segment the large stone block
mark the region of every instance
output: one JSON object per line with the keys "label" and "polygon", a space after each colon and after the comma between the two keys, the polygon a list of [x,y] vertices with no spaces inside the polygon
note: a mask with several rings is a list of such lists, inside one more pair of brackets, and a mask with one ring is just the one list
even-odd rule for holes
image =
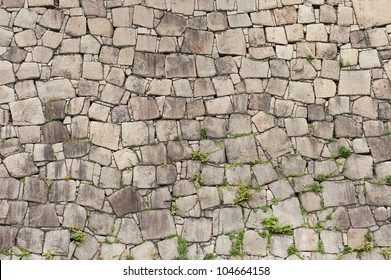
{"label": "large stone block", "polygon": [[340,76],[340,80],[338,88],[338,95],[370,95],[371,75],[369,70],[362,70],[360,71],[341,71]]}
{"label": "large stone block", "polygon": [[145,240],[161,239],[167,236],[172,234],[176,234],[175,224],[172,216],[171,215],[169,210],[150,210],[152,211],[147,211],[139,213],[138,217],[140,221],[140,228],[143,236]]}
{"label": "large stone block", "polygon": [[119,217],[121,217],[127,214],[132,213],[140,212],[142,209],[142,198],[140,194],[131,188],[130,187],[126,187],[112,194],[108,199],[112,206],[116,215]]}
{"label": "large stone block", "polygon": [[234,163],[243,163],[248,162],[252,159],[258,158],[258,154],[256,145],[255,140],[253,136],[246,136],[242,137],[227,139],[226,138],[225,142],[227,157],[228,161]]}
{"label": "large stone block", "polygon": [[118,125],[110,123],[92,122],[91,123],[90,128],[90,132],[91,142],[96,145],[100,146],[113,150],[118,150],[119,144],[119,138],[121,130],[121,127]]}
{"label": "large stone block", "polygon": [[212,53],[214,36],[212,32],[211,32],[200,30],[187,29],[184,36],[184,40],[182,46],[182,52],[184,53],[197,54],[208,54],[210,55]]}
{"label": "large stone block", "polygon": [[81,4],[85,15],[88,16],[106,17],[106,11],[103,0],[81,0]]}
{"label": "large stone block", "polygon": [[211,219],[203,218],[199,218],[201,219],[185,219],[183,233],[183,237],[186,241],[191,242],[206,242],[210,240],[212,236],[212,223]]}
{"label": "large stone block", "polygon": [[62,142],[69,139],[69,133],[66,127],[62,122],[57,121],[53,121],[41,126],[41,131],[43,135],[44,141],[44,143],[52,144],[60,142]]}
{"label": "large stone block", "polygon": [[56,213],[55,206],[55,204],[44,204],[46,205],[41,205],[30,207],[29,216],[29,225],[33,227],[57,227],[60,225],[58,217]]}
{"label": "large stone block", "polygon": [[357,203],[357,199],[354,185],[350,182],[322,182],[324,189],[323,194],[325,206],[337,206],[348,205]]}
{"label": "large stone block", "polygon": [[105,197],[105,193],[103,189],[100,189],[93,186],[85,185],[80,185],[77,197],[76,202],[81,205],[91,207],[97,209],[101,209],[103,206],[104,199]]}
{"label": "large stone block", "polygon": [[278,217],[279,219],[279,223],[284,225],[287,224],[291,224],[293,228],[297,228],[297,227],[301,226],[304,221],[303,217],[301,213],[299,200],[295,197],[291,198],[278,203],[277,205],[272,205],[273,211],[273,215]]}
{"label": "large stone block", "polygon": [[366,29],[372,27],[379,26],[383,26],[391,23],[391,7],[389,4],[388,0],[378,0],[374,2],[365,0],[353,0],[353,6],[357,19],[358,23],[361,27]]}
{"label": "large stone block", "polygon": [[37,87],[38,95],[42,102],[46,102],[50,99],[66,99],[75,97],[75,90],[72,85],[70,81],[66,79],[57,79],[59,80],[43,81],[37,81],[36,83]]}
{"label": "large stone block", "polygon": [[136,120],[149,120],[156,119],[160,117],[160,113],[156,102],[156,99],[152,97],[142,97],[138,96],[130,99],[129,103],[130,107],[132,110],[133,114],[133,118]]}
{"label": "large stone block", "polygon": [[273,128],[263,133],[256,137],[257,139],[260,143],[262,148],[274,158],[276,158],[282,155],[292,151],[292,145],[288,138],[286,134],[282,129],[278,128]]}
{"label": "large stone block", "polygon": [[134,56],[133,69],[133,73],[145,77],[154,77],[158,78],[164,76],[165,55],[159,54],[147,53],[135,52]]}
{"label": "large stone block", "polygon": [[223,34],[218,34],[216,35],[218,52],[221,54],[230,55],[245,55],[246,53],[246,44],[245,40],[244,35],[241,29],[237,29],[229,30],[222,33]]}
{"label": "large stone block", "polygon": [[391,136],[382,136],[380,137],[372,138],[368,138],[367,140],[373,156],[375,162],[379,162],[386,161],[391,159],[391,144],[390,146],[391,140]]}
{"label": "large stone block", "polygon": [[173,55],[169,55],[166,57],[165,66],[165,74],[167,78],[189,78],[196,77],[196,68],[195,57],[191,55],[175,54],[171,54]]}
{"label": "large stone block", "polygon": [[59,55],[54,57],[52,67],[53,67],[52,72],[52,76],[57,77],[63,77],[71,79],[80,79],[82,74],[82,64],[83,60],[81,56],[82,55]]}
{"label": "large stone block", "polygon": [[170,13],[166,13],[161,20],[159,24],[158,24],[156,28],[156,32],[161,36],[181,36],[184,31],[185,31],[186,27],[186,19],[178,15]]}
{"label": "large stone block", "polygon": [[18,154],[12,155],[4,159],[4,164],[8,171],[13,177],[20,178],[33,175],[34,174],[38,173],[38,170],[33,161],[31,157],[28,153],[20,153]]}

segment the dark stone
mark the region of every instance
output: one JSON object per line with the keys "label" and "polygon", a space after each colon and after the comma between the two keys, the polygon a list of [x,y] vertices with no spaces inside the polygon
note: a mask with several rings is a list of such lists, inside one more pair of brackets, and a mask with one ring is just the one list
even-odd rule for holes
{"label": "dark stone", "polygon": [[172,234],[176,234],[175,224],[172,216],[171,215],[169,210],[154,210],[150,211],[141,212],[138,216],[140,221],[140,227],[143,236],[145,240],[160,239]]}
{"label": "dark stone", "polygon": [[35,202],[44,204],[47,202],[48,198],[48,187],[44,181],[39,179],[40,178],[32,177],[26,177],[25,180],[23,196],[23,199],[27,201]]}
{"label": "dark stone", "polygon": [[121,106],[114,107],[112,110],[111,114],[112,122],[114,123],[118,123],[129,122],[130,120],[129,111],[126,105],[119,105]]}
{"label": "dark stone", "polygon": [[146,53],[136,52],[134,56],[133,69],[133,74],[139,75],[145,77],[155,77],[159,78],[164,76],[165,55],[159,54]]}
{"label": "dark stone", "polygon": [[112,206],[115,213],[118,217],[121,217],[127,214],[132,213],[140,212],[141,211],[143,206],[142,199],[141,195],[130,187],[126,187],[112,194],[108,199]]}
{"label": "dark stone", "polygon": [[45,115],[46,119],[51,120],[63,120],[65,117],[65,107],[66,101],[64,100],[59,100],[57,101],[52,101],[45,104]]}
{"label": "dark stone", "polygon": [[67,129],[65,125],[61,122],[57,121],[53,121],[46,124],[41,127],[41,129],[44,139],[44,143],[52,144],[60,142],[62,142],[65,140],[69,139],[69,134]]}
{"label": "dark stone", "polygon": [[12,139],[9,139],[4,142],[1,141],[0,144],[0,154],[2,157],[6,157],[13,154],[21,152],[23,152],[23,149],[21,145],[20,144],[19,139],[15,138],[10,138]]}
{"label": "dark stone", "polygon": [[76,158],[81,157],[87,154],[88,154],[89,151],[91,146],[90,142],[86,141],[67,141],[69,142],[65,142],[63,146],[64,154],[66,158]]}
{"label": "dark stone", "polygon": [[212,53],[213,45],[214,34],[211,32],[199,30],[187,29],[185,33],[184,40],[182,46],[182,52],[184,53],[188,53],[193,54],[191,53],[200,54],[210,54]]}
{"label": "dark stone", "polygon": [[231,74],[238,73],[238,69],[234,59],[230,56],[224,56],[226,57],[219,58],[215,60],[215,64],[219,75],[227,75]]}
{"label": "dark stone", "polygon": [[156,32],[161,36],[181,36],[182,34],[185,30],[187,26],[186,21],[187,20],[177,15],[170,13],[166,13],[156,28]]}
{"label": "dark stone", "polygon": [[387,60],[391,59],[391,49],[387,49],[383,50],[379,50],[378,52],[380,56],[381,60]]}
{"label": "dark stone", "polygon": [[375,162],[380,162],[384,161],[391,160],[391,135],[387,135],[389,136],[384,136],[373,138],[368,138],[367,140],[373,156]]}
{"label": "dark stone", "polygon": [[325,118],[325,112],[324,105],[309,104],[307,108],[308,112],[308,120],[311,121],[324,120]]}
{"label": "dark stone", "polygon": [[13,46],[11,47],[8,48],[8,49],[2,56],[4,59],[14,63],[21,63],[25,60],[27,53],[27,51],[23,49]]}
{"label": "dark stone", "polygon": [[6,224],[11,225],[20,225],[22,224],[27,211],[28,203],[24,201],[10,201],[9,204],[9,208],[8,215],[6,220]]}
{"label": "dark stone", "polygon": [[249,108],[253,110],[269,111],[270,107],[271,100],[271,96],[268,94],[262,93],[264,94],[252,94],[250,95],[250,99]]}
{"label": "dark stone", "polygon": [[40,205],[36,206],[30,208],[29,217],[29,225],[33,227],[57,227],[60,225],[56,212],[55,205],[53,204],[48,204],[44,205]]}
{"label": "dark stone", "polygon": [[166,96],[165,100],[163,112],[163,118],[166,119],[181,119],[184,117],[186,109],[186,100],[185,98],[167,97]]}
{"label": "dark stone", "polygon": [[60,202],[71,201],[75,201],[76,197],[76,182],[72,180],[57,180],[51,185],[49,193],[49,201],[52,202]]}
{"label": "dark stone", "polygon": [[13,227],[7,226],[0,226],[0,249],[8,251],[15,243],[16,236],[18,232],[18,229]]}
{"label": "dark stone", "polygon": [[195,58],[194,56],[178,54],[171,54],[173,55],[168,55],[166,58],[165,67],[166,77],[169,78],[185,78],[196,77],[196,69]]}
{"label": "dark stone", "polygon": [[353,48],[366,48],[370,46],[370,44],[369,40],[365,31],[361,30],[355,30],[357,31],[352,31],[350,35],[350,40]]}
{"label": "dark stone", "polygon": [[17,180],[13,178],[0,178],[0,199],[17,199],[18,197],[20,185],[20,182]]}

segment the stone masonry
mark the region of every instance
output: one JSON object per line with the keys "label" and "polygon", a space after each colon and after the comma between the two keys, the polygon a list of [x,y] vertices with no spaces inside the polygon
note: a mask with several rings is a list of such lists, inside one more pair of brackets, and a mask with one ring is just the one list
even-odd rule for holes
{"label": "stone masonry", "polygon": [[357,259],[388,259],[391,255],[391,6],[390,0],[0,0],[0,259]]}

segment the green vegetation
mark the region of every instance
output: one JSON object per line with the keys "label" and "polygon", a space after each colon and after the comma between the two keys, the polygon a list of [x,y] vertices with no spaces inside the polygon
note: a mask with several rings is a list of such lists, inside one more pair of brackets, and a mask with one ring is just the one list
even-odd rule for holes
{"label": "green vegetation", "polygon": [[70,240],[76,244],[77,246],[81,244],[81,243],[84,239],[84,234],[83,232],[78,230],[73,226],[69,226],[68,229],[70,231],[71,237],[70,235]]}
{"label": "green vegetation", "polygon": [[191,159],[194,160],[201,161],[199,162],[204,163],[208,161],[208,153],[203,153],[199,151],[193,151],[190,155]]}
{"label": "green vegetation", "polygon": [[224,166],[227,170],[228,169],[233,170],[237,167],[243,166],[243,163],[225,163]]}
{"label": "green vegetation", "polygon": [[0,141],[4,143],[5,141],[6,143],[6,138],[0,138]]}
{"label": "green vegetation", "polygon": [[365,236],[365,241],[355,250],[357,253],[357,257],[361,259],[361,258],[364,253],[364,252],[368,252],[372,250],[376,245],[373,240],[372,234],[368,231]]}
{"label": "green vegetation", "polygon": [[308,62],[312,62],[314,60],[314,56],[313,58],[312,54],[308,54],[306,57],[306,59]]}
{"label": "green vegetation", "polygon": [[320,221],[318,221],[315,226],[314,228],[317,233],[319,233],[323,231],[324,229],[324,228]]}
{"label": "green vegetation", "polygon": [[173,139],[175,141],[180,141],[181,140],[181,136],[179,135],[175,135]]}
{"label": "green vegetation", "polygon": [[339,67],[341,67],[341,68],[345,66],[344,61],[342,57],[340,57],[338,61]]}
{"label": "green vegetation", "polygon": [[329,176],[325,174],[319,174],[316,176],[316,180],[320,182],[321,183],[326,180]]}
{"label": "green vegetation", "polygon": [[178,210],[178,206],[176,200],[176,198],[172,198],[171,213],[172,215],[176,215],[176,214]]}
{"label": "green vegetation", "polygon": [[47,260],[52,260],[53,259],[53,255],[52,255],[51,251],[46,251],[48,252],[44,253],[43,257]]}
{"label": "green vegetation", "polygon": [[237,256],[241,254],[241,248],[243,243],[244,233],[244,229],[242,229],[238,234],[237,236],[230,234],[229,236],[232,242],[232,247],[230,252],[231,256]]}
{"label": "green vegetation", "polygon": [[72,178],[73,177],[69,174],[68,174],[65,176],[65,180],[71,180]]}
{"label": "green vegetation", "polygon": [[127,257],[126,255],[126,260],[134,260],[134,257],[132,255],[128,255]]}
{"label": "green vegetation", "polygon": [[260,159],[250,159],[249,163],[250,161],[250,164],[254,165],[258,164],[262,164],[262,160]]}
{"label": "green vegetation", "polygon": [[320,194],[322,192],[323,188],[321,184],[317,183],[314,183],[310,185],[306,185],[302,187],[301,192],[302,193],[309,192],[313,192],[317,194]]}
{"label": "green vegetation", "polygon": [[384,247],[386,248],[381,248],[379,251],[379,253],[383,255],[385,259],[389,260],[391,255],[391,247]]}
{"label": "green vegetation", "polygon": [[207,253],[204,257],[203,260],[212,260],[216,257],[215,254],[211,253]]}
{"label": "green vegetation", "polygon": [[3,249],[0,249],[0,254],[7,256],[12,256],[10,255],[12,254],[7,251]]}
{"label": "green vegetation", "polygon": [[287,250],[288,256],[290,256],[298,253],[298,251],[295,245],[293,244],[289,246]]}
{"label": "green vegetation", "polygon": [[194,174],[191,178],[191,181],[196,182],[194,183],[198,184],[198,186],[201,186],[202,184],[202,175],[199,173]]}
{"label": "green vegetation", "polygon": [[264,228],[268,230],[270,234],[271,233],[277,234],[292,235],[293,233],[292,226],[290,225],[279,225],[278,222],[279,218],[275,216],[271,216],[264,218],[261,222],[264,226]]}
{"label": "green vegetation", "polygon": [[339,147],[338,145],[338,151],[339,155],[346,159],[347,158],[350,156],[351,152],[351,150],[345,146],[344,145],[340,145]]}
{"label": "green vegetation", "polygon": [[250,132],[251,133],[237,133],[233,134],[233,137],[236,138],[246,136],[254,134]]}
{"label": "green vegetation", "polygon": [[391,185],[391,175],[387,175],[389,176],[386,176],[385,180],[386,182],[386,184]]}
{"label": "green vegetation", "polygon": [[178,237],[177,246],[178,257],[175,257],[175,260],[187,260],[187,241],[181,237]]}
{"label": "green vegetation", "polygon": [[219,140],[221,141],[217,141],[216,144],[221,150],[224,150],[225,146],[225,144],[223,140]]}
{"label": "green vegetation", "polygon": [[239,183],[237,194],[235,199],[235,203],[238,204],[242,202],[250,200],[252,196],[252,193],[249,191],[251,187],[249,184],[245,183],[241,183],[240,185]]}
{"label": "green vegetation", "polygon": [[332,220],[332,213],[331,213],[326,216],[326,220]]}
{"label": "green vegetation", "polygon": [[207,131],[205,127],[201,127],[199,132],[201,140],[202,139],[206,139],[208,138]]}
{"label": "green vegetation", "polygon": [[318,240],[317,246],[317,250],[319,253],[324,254],[325,252],[324,245],[322,241],[323,240]]}

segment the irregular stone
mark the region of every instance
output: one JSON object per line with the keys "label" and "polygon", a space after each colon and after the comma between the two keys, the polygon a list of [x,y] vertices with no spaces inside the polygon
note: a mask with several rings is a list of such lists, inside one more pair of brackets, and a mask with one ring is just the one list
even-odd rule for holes
{"label": "irregular stone", "polygon": [[133,17],[133,8],[125,7],[118,7],[120,8],[116,8],[112,9],[113,26],[118,27],[129,27],[132,25]]}
{"label": "irregular stone", "polygon": [[240,71],[240,74],[242,78],[265,78],[268,76],[269,66],[267,62],[262,62],[251,60],[246,58],[242,58],[242,63]]}
{"label": "irregular stone", "polygon": [[228,30],[222,33],[223,34],[216,34],[218,52],[221,54],[230,55],[245,55],[246,51],[246,46],[245,39],[243,33],[240,29],[236,29],[232,30]]}
{"label": "irregular stone", "polygon": [[133,219],[124,218],[121,222],[121,226],[117,236],[121,243],[128,244],[138,244],[142,242],[142,238],[140,229],[139,229],[137,224]]}
{"label": "irregular stone", "polygon": [[156,54],[136,52],[134,55],[134,60],[133,65],[134,63],[133,73],[145,77],[163,77],[164,75],[165,56],[161,54]]}
{"label": "irregular stone", "polygon": [[96,36],[111,37],[113,36],[113,31],[114,33],[113,27],[109,19],[103,18],[89,18],[88,21],[88,28],[91,34]]}
{"label": "irregular stone", "polygon": [[277,128],[273,128],[263,133],[258,136],[256,136],[256,138],[259,142],[264,150],[274,158],[278,157],[284,154],[288,153],[292,151],[291,143],[282,129]]}
{"label": "irregular stone", "polygon": [[218,228],[213,230],[213,232],[217,232],[217,230],[219,234],[226,234],[239,232],[240,230],[244,228],[244,226],[241,208],[240,207],[236,207],[234,208],[223,208],[219,210],[215,210],[218,215],[219,216],[215,217],[219,219]]}
{"label": "irregular stone", "polygon": [[311,229],[302,228],[294,230],[294,234],[295,244],[298,250],[303,251],[313,251],[317,250],[317,246],[319,238],[318,239],[318,234],[313,230]]}
{"label": "irregular stone", "polygon": [[118,244],[114,243],[115,244],[102,244],[101,250],[100,253],[100,257],[105,260],[121,260],[121,256],[123,252],[124,252],[126,247],[122,244]]}
{"label": "irregular stone", "polygon": [[88,226],[95,234],[102,235],[107,235],[111,234],[112,230],[112,226],[114,226],[115,219],[113,215],[106,213],[101,213],[96,211],[92,211],[89,216],[88,219]]}
{"label": "irregular stone", "polygon": [[66,127],[62,122],[56,121],[52,121],[42,126],[41,129],[45,143],[52,144],[60,142],[62,142],[65,140],[69,139],[69,133]]}
{"label": "irregular stone", "polygon": [[370,95],[370,86],[371,76],[369,70],[363,70],[359,71],[341,71],[339,84],[338,89],[338,95]]}
{"label": "irregular stone", "polygon": [[266,34],[266,41],[270,43],[280,44],[285,45],[288,43],[286,37],[285,31],[283,27],[267,27],[265,28]]}
{"label": "irregular stone", "polygon": [[298,101],[305,103],[314,103],[315,99],[314,91],[312,86],[313,85],[309,83],[297,82],[290,82],[289,85],[289,91],[288,98],[293,100]]}
{"label": "irregular stone", "polygon": [[0,185],[2,186],[0,189],[0,199],[9,199],[13,200],[18,198],[19,191],[20,187],[20,182],[17,180],[13,178],[0,178]]}
{"label": "irregular stone", "polygon": [[57,31],[61,28],[64,16],[63,12],[59,10],[51,9],[47,9],[49,10],[46,10],[39,22],[39,24],[47,28],[52,29]]}
{"label": "irregular stone", "polygon": [[44,237],[44,232],[38,229],[28,228],[21,228],[18,233],[17,237],[17,241],[16,244],[22,248],[30,250],[33,253],[42,254]]}
{"label": "irregular stone", "polygon": [[13,154],[22,152],[24,151],[21,145],[20,144],[19,140],[15,138],[13,138],[0,142],[0,154],[2,157],[6,157]]}
{"label": "irregular stone", "polygon": [[23,190],[23,199],[27,201],[35,202],[44,204],[47,202],[48,198],[48,192],[49,188],[48,187],[44,181],[37,178],[31,177],[27,177],[26,179],[25,177],[25,182]]}
{"label": "irregular stone", "polygon": [[9,209],[8,213],[7,218],[5,221],[6,224],[11,225],[22,225],[25,216],[27,211],[27,206],[28,208],[27,202],[23,201],[10,201],[9,204]]}
{"label": "irregular stone", "polygon": [[184,117],[185,113],[186,105],[186,101],[184,98],[166,97],[165,99],[163,113],[163,118],[170,119],[180,119]]}
{"label": "irregular stone", "polygon": [[79,79],[81,78],[82,68],[82,57],[79,55],[59,55],[54,57],[53,62],[52,75],[55,77],[63,77],[71,79]]}
{"label": "irregular stone", "polygon": [[134,7],[133,20],[133,24],[148,28],[153,28],[154,26],[153,22],[154,20],[154,13],[153,9],[149,8],[139,5],[135,5]]}
{"label": "irregular stone", "polygon": [[99,243],[92,235],[88,234],[84,234],[84,239],[79,246],[76,247],[74,254],[75,257],[80,260],[92,260],[98,251],[100,245]]}
{"label": "irregular stone", "polygon": [[0,61],[0,85],[11,83],[15,82],[15,78],[11,63],[7,61]]}
{"label": "irregular stone", "polygon": [[126,146],[131,146],[144,145],[149,143],[149,133],[148,126],[143,122],[133,122],[131,123],[122,123],[122,137],[123,145]]}
{"label": "irregular stone", "polygon": [[391,84],[390,80],[386,79],[381,79],[379,80],[375,80],[373,83],[373,88],[376,98],[381,99],[386,99],[391,100]]}
{"label": "irregular stone", "polygon": [[212,53],[213,43],[214,36],[212,32],[197,30],[187,29],[184,36],[184,40],[182,44],[182,48],[181,49],[183,53],[206,54],[210,54]]}
{"label": "irregular stone", "polygon": [[47,164],[46,170],[47,168],[46,175],[49,180],[50,179],[66,179],[64,178],[68,175],[67,170],[66,164],[64,160],[60,161],[56,161],[50,162]]}
{"label": "irregular stone", "polygon": [[268,244],[267,238],[262,238],[257,232],[252,230],[249,230],[244,233],[243,242],[243,250],[246,254],[251,255],[260,256],[265,256],[267,252],[266,253],[267,242]]}
{"label": "irregular stone", "polygon": [[390,206],[391,204],[391,195],[390,197],[391,192],[391,188],[383,185],[377,186],[371,184],[367,184],[365,185],[366,195],[366,200],[368,205],[373,206]]}
{"label": "irregular stone", "polygon": [[226,14],[221,12],[212,12],[207,14],[207,23],[208,29],[210,29],[212,31],[223,31],[227,29],[228,29],[228,25],[227,18]]}
{"label": "irregular stone", "polygon": [[60,225],[58,217],[55,210],[55,204],[47,204],[43,205],[33,206],[29,208],[29,225],[33,227],[57,227]]}
{"label": "irregular stone", "polygon": [[88,154],[90,150],[91,145],[89,142],[85,141],[67,141],[69,142],[65,142],[63,146],[65,158],[76,158],[81,157]]}
{"label": "irregular stone", "polygon": [[225,140],[225,144],[226,148],[227,158],[229,162],[234,162],[243,163],[248,162],[252,159],[258,158],[258,155],[254,137],[252,136],[245,136],[243,137],[233,138]]}
{"label": "irregular stone", "polygon": [[138,217],[140,221],[140,228],[144,239],[147,240],[160,239],[165,237],[171,234],[176,234],[175,226],[174,221],[171,215],[169,210],[150,210],[152,211],[147,211],[139,213]]}
{"label": "irregular stone", "polygon": [[177,178],[177,174],[176,167],[173,165],[168,165],[166,166],[158,166],[157,169],[157,184],[160,185],[169,185],[174,184]]}
{"label": "irregular stone", "polygon": [[166,57],[165,66],[165,73],[167,78],[185,78],[196,77],[196,69],[195,58],[194,56],[190,56],[178,54],[171,54],[173,55],[169,55]]}
{"label": "irregular stone", "polygon": [[3,162],[8,171],[13,177],[20,178],[30,176],[39,172],[33,161],[31,157],[28,153],[20,153],[13,155],[9,156],[3,160]]}
{"label": "irregular stone", "polygon": [[265,91],[268,93],[270,93],[272,95],[280,96],[280,97],[284,96],[286,90],[288,85],[288,81],[280,79],[272,79],[274,78],[270,79],[266,89]]}
{"label": "irregular stone", "polygon": [[335,135],[338,137],[359,137],[361,136],[363,132],[361,123],[359,123],[355,121],[350,117],[342,116],[337,116],[335,122]]}
{"label": "irregular stone", "polygon": [[233,108],[230,97],[226,96],[227,97],[223,97],[207,100],[206,99],[205,104],[207,112],[211,115],[218,115],[229,114],[233,113]]}
{"label": "irregular stone", "polygon": [[81,5],[84,11],[84,14],[87,16],[93,16],[102,17],[106,17],[106,11],[103,0],[81,0]]}
{"label": "irregular stone", "polygon": [[186,28],[186,19],[178,15],[170,13],[165,13],[165,14],[160,22],[155,29],[157,33],[161,36],[181,36],[185,30]]}
{"label": "irregular stone", "polygon": [[82,180],[87,181],[92,181],[93,177],[94,168],[94,164],[91,162],[83,160],[77,159],[73,159],[70,168],[70,176],[74,179]]}
{"label": "irregular stone", "polygon": [[279,223],[283,225],[287,224],[291,224],[293,228],[295,228],[300,227],[304,220],[300,210],[300,205],[299,200],[295,197],[291,198],[278,203],[277,205],[273,205],[272,207],[273,211],[273,215],[279,217]]}
{"label": "irregular stone", "polygon": [[121,130],[119,125],[108,123],[95,122],[91,122],[90,128],[90,132],[91,142],[96,145],[100,146],[113,150],[118,150],[119,144],[119,138]]}
{"label": "irregular stone", "polygon": [[64,215],[64,219],[62,224],[64,227],[68,227],[68,228],[72,226],[80,230],[84,230],[86,222],[87,214],[87,212],[85,208],[79,205],[71,203],[72,204],[68,204],[65,206]]}
{"label": "irregular stone", "polygon": [[191,242],[205,242],[209,240],[210,240],[212,233],[212,223],[211,219],[204,218],[201,218],[197,219],[185,219],[184,224],[183,233],[183,237],[186,241]]}
{"label": "irregular stone", "polygon": [[135,247],[130,250],[130,254],[137,260],[153,260],[157,259],[158,255],[158,251],[156,247],[153,242],[149,241],[143,243],[142,244]]}
{"label": "irregular stone", "polygon": [[136,166],[133,171],[134,175],[133,181],[133,185],[138,188],[144,189],[153,188],[156,186],[156,168],[153,166]]}
{"label": "irregular stone", "polygon": [[75,97],[75,91],[70,81],[66,79],[60,79],[58,80],[53,80],[45,82],[37,81],[36,84],[39,98],[40,98],[42,102],[46,102],[50,99],[66,99]]}
{"label": "irregular stone", "polygon": [[85,185],[81,185],[79,188],[77,196],[76,203],[77,203],[84,206],[91,207],[97,209],[101,209],[103,206],[104,199],[105,197],[105,193],[103,189],[100,189],[93,186]]}
{"label": "irregular stone", "polygon": [[371,156],[357,155],[353,154],[346,160],[344,168],[344,175],[348,178],[354,180],[356,180],[368,178],[372,178],[373,176],[373,170],[372,163],[373,165],[373,160]]}
{"label": "irregular stone", "polygon": [[353,228],[368,228],[375,225],[376,223],[375,221],[372,213],[369,206],[363,206],[361,207],[348,209],[348,211],[351,223]]}
{"label": "irregular stone", "polygon": [[378,246],[390,246],[391,244],[391,233],[390,235],[391,229],[391,225],[389,224],[388,224],[380,227],[379,230],[375,231],[374,234],[374,240]]}
{"label": "irregular stone", "polygon": [[270,248],[270,252],[274,255],[278,257],[284,258],[288,257],[287,249],[293,244],[293,238],[289,236],[281,235],[274,235],[271,237]]}
{"label": "irregular stone", "polygon": [[368,138],[367,140],[373,156],[375,162],[379,162],[386,161],[391,159],[391,148],[389,144],[391,140],[391,136],[379,136],[381,137],[372,138]]}
{"label": "irregular stone", "polygon": [[117,48],[112,47],[108,46],[102,46],[100,50],[99,59],[100,62],[107,64],[117,64],[118,62],[120,50]]}
{"label": "irregular stone", "polygon": [[187,141],[169,141],[167,145],[167,152],[168,158],[172,161],[182,161],[182,160],[190,158],[190,154],[192,151]]}
{"label": "irregular stone", "polygon": [[377,1],[376,6],[371,5],[368,1],[362,0],[353,0],[353,6],[357,19],[358,23],[361,27],[366,29],[371,27],[380,26],[386,25],[391,23],[391,16],[390,18],[391,9],[386,0],[381,0]]}
{"label": "irregular stone", "polygon": [[357,203],[357,199],[354,185],[350,182],[331,182],[323,182],[322,184],[324,188],[323,193],[324,200],[325,206],[337,206],[348,205]]}
{"label": "irregular stone", "polygon": [[339,96],[335,96],[337,97],[330,98],[329,101],[328,110],[329,114],[334,115],[346,113],[349,113],[350,111],[350,106],[349,97]]}

